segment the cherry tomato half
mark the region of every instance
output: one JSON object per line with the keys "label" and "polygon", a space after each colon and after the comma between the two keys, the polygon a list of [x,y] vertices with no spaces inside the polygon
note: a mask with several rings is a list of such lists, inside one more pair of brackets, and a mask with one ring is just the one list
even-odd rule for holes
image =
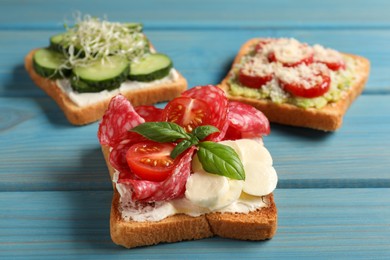
{"label": "cherry tomato half", "polygon": [[281,80],[280,81],[281,86],[287,91],[296,96],[308,98],[312,98],[316,97],[321,96],[326,93],[329,89],[331,80],[329,75],[324,73],[319,73],[321,74],[316,75],[319,80],[317,81],[313,81],[309,78],[304,79],[303,77],[302,80],[307,82],[305,83],[310,85],[308,88],[303,82],[301,83],[288,83]]}
{"label": "cherry tomato half", "polygon": [[265,46],[275,41],[274,39],[261,39],[263,40],[259,40],[256,44],[254,48],[255,52],[257,52],[258,53],[262,51]]}
{"label": "cherry tomato half", "polygon": [[270,62],[280,62],[283,66],[288,67],[294,67],[303,64],[310,65],[313,61],[314,53],[311,47],[305,44],[299,43],[291,43],[286,45],[282,44],[276,48],[268,54],[268,58]]}
{"label": "cherry tomato half", "polygon": [[336,71],[341,70],[346,68],[346,66],[344,62],[342,61],[329,62],[327,61],[316,61],[324,64],[331,70]]}
{"label": "cherry tomato half", "polygon": [[331,70],[336,71],[347,68],[344,60],[341,54],[338,52],[332,49],[328,49],[323,47],[319,45],[316,45],[313,47],[314,51],[314,62],[316,62],[324,64]]}
{"label": "cherry tomato half", "polygon": [[264,85],[271,80],[272,80],[273,76],[272,74],[268,74],[263,76],[252,74],[254,73],[248,73],[244,70],[240,70],[238,76],[238,81],[243,85],[250,88],[258,89],[262,87]]}
{"label": "cherry tomato half", "polygon": [[175,123],[181,126],[188,132],[192,132],[197,126],[210,124],[210,110],[208,106],[205,102],[201,100],[183,96],[174,99],[168,103],[164,109],[162,117],[162,120]]}
{"label": "cherry tomato half", "polygon": [[171,143],[159,143],[151,141],[143,141],[145,142],[140,142],[133,145],[129,148],[126,154],[126,159],[129,166],[132,172],[141,179],[150,181],[154,181],[159,182],[164,180],[170,176],[177,162],[179,157],[173,159],[169,156],[175,146]]}

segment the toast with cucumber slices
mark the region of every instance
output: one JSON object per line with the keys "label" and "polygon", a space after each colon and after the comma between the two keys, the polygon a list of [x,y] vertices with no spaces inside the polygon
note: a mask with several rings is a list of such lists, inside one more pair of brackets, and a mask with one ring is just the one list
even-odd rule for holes
{"label": "toast with cucumber slices", "polygon": [[69,122],[75,125],[82,125],[91,123],[100,119],[106,109],[111,98],[119,93],[126,97],[134,105],[147,105],[170,100],[177,96],[187,88],[187,81],[178,71],[174,69],[172,60],[165,54],[157,53],[142,31],[142,25],[135,23],[114,23],[87,16],[79,19],[75,25],[63,33],[51,36],[49,47],[31,50],[25,58],[25,67],[35,84],[46,92],[58,105],[63,111]]}
{"label": "toast with cucumber slices", "polygon": [[255,38],[246,42],[239,51],[228,74],[219,85],[226,93],[230,100],[240,101],[256,107],[266,115],[270,121],[282,124],[305,127],[326,131],[335,131],[341,127],[344,115],[350,106],[361,93],[369,76],[370,63],[365,57],[342,53],[316,44],[312,46],[294,39],[280,38]]}

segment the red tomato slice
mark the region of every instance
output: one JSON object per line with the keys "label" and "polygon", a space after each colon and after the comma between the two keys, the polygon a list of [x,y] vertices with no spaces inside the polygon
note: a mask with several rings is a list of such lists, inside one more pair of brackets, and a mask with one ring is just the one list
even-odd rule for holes
{"label": "red tomato slice", "polygon": [[241,69],[239,72],[238,77],[239,82],[243,85],[250,88],[258,89],[262,87],[264,85],[271,80],[272,80],[273,76],[272,74],[268,74],[263,76],[257,75],[252,74],[254,73],[248,73],[244,70]]}
{"label": "red tomato slice", "polygon": [[126,154],[126,160],[132,172],[142,180],[154,181],[158,182],[163,181],[170,176],[175,165],[180,157],[173,159],[170,156],[170,152],[171,153],[175,146],[171,143],[159,143],[151,141],[147,141],[143,142],[140,142],[133,145],[129,148]]}
{"label": "red tomato slice", "polygon": [[164,121],[173,122],[181,126],[188,132],[192,132],[197,126],[210,124],[210,110],[208,106],[205,102],[201,100],[183,96],[174,99],[168,103],[163,112],[162,118]]}
{"label": "red tomato slice", "polygon": [[331,70],[336,71],[341,70],[346,68],[346,66],[344,62],[343,61],[333,62],[329,62],[317,61],[324,64]]}
{"label": "red tomato slice", "polygon": [[283,66],[290,67],[294,67],[303,64],[309,65],[313,62],[314,52],[312,48],[306,44],[296,42],[289,40],[280,40],[276,45],[272,51],[268,53],[268,58],[270,62],[279,62],[283,64]]}
{"label": "red tomato slice", "polygon": [[284,89],[295,96],[310,98],[321,96],[329,90],[331,81],[329,73],[327,73],[324,71],[314,70],[312,75],[308,75],[302,76],[304,75],[298,75],[299,81],[293,82],[286,82],[283,78],[279,78],[280,85]]}
{"label": "red tomato slice", "polygon": [[263,39],[259,41],[258,41],[254,48],[255,50],[255,52],[261,52],[263,50],[264,46],[268,45],[268,44],[273,42],[276,40],[272,39]]}
{"label": "red tomato slice", "polygon": [[316,62],[324,64],[331,70],[336,71],[341,69],[345,69],[346,66],[342,56],[340,53],[332,49],[325,48],[319,45],[316,45],[313,47],[314,51],[314,62]]}

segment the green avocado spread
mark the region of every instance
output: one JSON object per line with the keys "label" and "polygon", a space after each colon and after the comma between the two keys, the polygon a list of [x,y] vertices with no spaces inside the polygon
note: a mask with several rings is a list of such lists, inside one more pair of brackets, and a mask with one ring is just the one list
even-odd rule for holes
{"label": "green avocado spread", "polygon": [[[229,91],[230,95],[239,96],[250,98],[266,100],[270,100],[275,103],[281,104],[286,103],[294,105],[303,108],[315,108],[320,109],[330,103],[338,101],[352,85],[355,80],[353,72],[357,65],[355,59],[345,56],[344,59],[346,65],[346,69],[335,71],[331,71],[331,85],[329,90],[322,96],[311,98],[306,98],[294,96],[282,89],[278,83],[277,79],[273,79],[258,89],[250,88],[243,85],[238,81],[237,76],[240,65],[236,65],[232,72],[228,82],[230,86]],[[245,57],[241,60],[245,61]]]}

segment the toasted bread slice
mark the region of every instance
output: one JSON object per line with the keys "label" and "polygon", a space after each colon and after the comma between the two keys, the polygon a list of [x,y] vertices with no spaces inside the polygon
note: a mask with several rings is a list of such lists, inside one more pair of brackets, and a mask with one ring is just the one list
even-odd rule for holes
{"label": "toasted bread slice", "polygon": [[[33,67],[33,56],[36,50],[31,50],[25,58],[25,67],[35,84],[46,92],[49,96],[55,100],[55,101],[63,111],[69,122],[75,125],[82,125],[91,123],[101,119],[108,106],[111,98],[108,98],[103,101],[87,106],[81,107],[77,106],[57,85],[55,80],[51,80],[47,78],[42,77],[36,73]],[[170,100],[180,95],[187,87],[187,81],[180,73],[178,78],[175,82],[167,84],[159,84],[149,88],[136,89],[122,93],[132,104],[133,106],[144,105],[150,105],[159,102]]]}
{"label": "toasted bread slice", "polygon": [[342,98],[338,101],[333,103],[329,103],[324,107],[320,109],[312,108],[304,109],[291,104],[284,103],[282,104],[278,104],[266,99],[257,99],[231,95],[229,91],[229,79],[235,65],[239,63],[242,57],[248,53],[253,45],[261,39],[256,38],[248,41],[241,47],[233,63],[231,71],[228,74],[219,85],[226,93],[229,99],[243,102],[255,107],[264,113],[271,122],[295,126],[307,127],[327,131],[334,131],[341,127],[344,115],[352,103],[362,92],[369,75],[370,65],[368,60],[359,56],[348,54],[341,54],[360,61],[360,65],[355,72],[357,79]]}
{"label": "toasted bread slice", "polygon": [[269,202],[269,206],[247,214],[239,213],[210,213],[197,217],[193,217],[183,214],[177,214],[156,222],[146,222],[126,221],[122,219],[119,209],[119,193],[115,190],[114,193],[110,218],[110,231],[113,242],[128,248],[151,245],[166,242],[177,242],[187,240],[195,240],[215,236],[244,240],[264,240],[272,238],[276,231],[277,223],[277,210],[273,198],[273,194],[268,195],[266,198]]}
{"label": "toasted bread slice", "polygon": [[[277,210],[272,193],[264,198],[268,203],[268,207],[262,208],[247,214],[241,213],[210,213],[197,217],[193,217],[183,214],[177,214],[156,222],[148,222],[127,221],[123,220],[119,208],[119,202],[120,196],[114,186],[114,192],[111,209],[110,222],[110,231],[113,242],[119,245],[129,248],[151,245],[166,242],[176,242],[186,240],[195,240],[215,236],[244,240],[262,240],[271,239],[276,232],[277,226]],[[111,177],[114,171],[108,160],[109,156],[109,148],[103,146],[103,152]]]}

